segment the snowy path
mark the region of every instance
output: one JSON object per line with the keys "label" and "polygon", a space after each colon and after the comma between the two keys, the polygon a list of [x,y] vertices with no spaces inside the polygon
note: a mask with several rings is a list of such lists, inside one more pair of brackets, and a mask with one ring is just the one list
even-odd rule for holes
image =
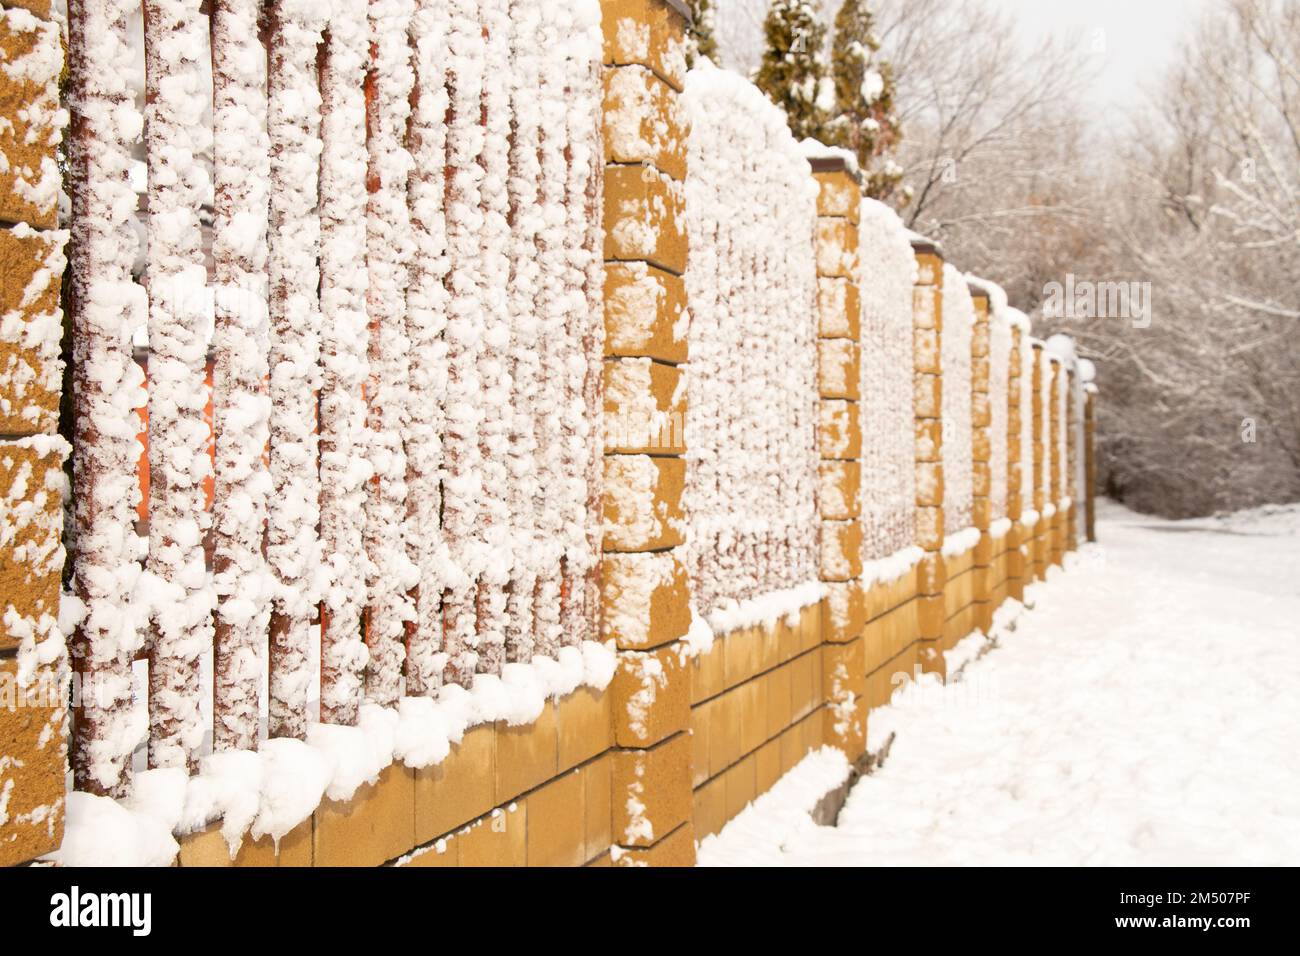
{"label": "snowy path", "polygon": [[988,655],[969,664],[963,681],[946,686],[915,684],[869,722],[872,749],[897,732],[887,763],[853,788],[836,828],[817,828],[804,813],[811,778],[835,777],[827,752],[810,758],[700,849],[704,865],[1025,864],[1300,864],[1300,507],[1251,512],[1220,520],[1167,523],[1106,505],[1099,528],[1100,544],[1077,554],[1066,577],[1056,572],[1027,599],[1035,604]]}

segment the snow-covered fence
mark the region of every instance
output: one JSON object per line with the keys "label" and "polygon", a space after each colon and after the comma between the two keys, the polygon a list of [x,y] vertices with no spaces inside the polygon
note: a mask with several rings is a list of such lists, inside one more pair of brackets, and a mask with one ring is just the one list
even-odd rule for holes
{"label": "snow-covered fence", "polygon": [[874,579],[887,579],[894,572],[881,562],[914,555],[916,528],[916,471],[914,457],[913,377],[914,373],[913,286],[916,264],[904,225],[894,212],[882,204],[870,199],[862,201],[860,232],[860,287],[863,349],[861,372],[862,403],[865,410],[862,483],[864,575]]}
{"label": "snow-covered fence", "polygon": [[744,78],[704,63],[689,74],[683,99],[691,121],[685,203],[692,260],[686,278],[691,314],[689,338],[691,398],[685,436],[688,466],[684,500],[690,523],[689,539],[692,592],[696,608],[719,633],[777,615],[773,606],[747,610],[745,605],[784,599],[790,612],[818,600],[815,492],[818,478],[815,433],[817,409],[816,282],[817,187],[780,111]]}
{"label": "snow-covered fence", "polygon": [[[281,1],[261,27],[256,0],[150,0],[72,0],[68,12],[75,439],[73,589],[86,612],[70,643],[81,683],[72,761],[78,788],[121,796],[146,714],[150,767],[194,767],[206,751],[253,748],[261,736],[305,737],[310,723],[356,724],[362,703],[396,708],[403,695],[422,696],[598,637],[601,321],[600,15],[595,2],[560,6],[537,0]],[[136,544],[135,412],[147,400],[148,544]],[[133,178],[147,179],[144,265],[137,283]],[[148,694],[137,697],[132,678],[144,654]],[[135,144],[142,129],[146,176],[135,177]],[[147,340],[147,387],[131,351]]]}
{"label": "snow-covered fence", "polygon": [[972,527],[973,488],[972,467],[971,349],[975,310],[964,275],[953,264],[945,263],[942,279],[943,319],[941,336],[943,495],[945,549],[965,550],[974,545],[967,530]]}

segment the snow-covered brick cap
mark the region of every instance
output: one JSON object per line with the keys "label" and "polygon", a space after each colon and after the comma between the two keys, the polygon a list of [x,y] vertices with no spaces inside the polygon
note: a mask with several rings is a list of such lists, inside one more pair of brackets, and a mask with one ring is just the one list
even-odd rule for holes
{"label": "snow-covered brick cap", "polygon": [[827,145],[813,138],[809,137],[798,143],[798,149],[810,162],[815,171],[830,171],[829,169],[817,170],[818,161],[834,160],[840,162],[844,171],[861,181],[861,170],[856,156],[850,151],[846,149]]}
{"label": "snow-covered brick cap", "polygon": [[1073,338],[1063,333],[1058,333],[1049,337],[1045,345],[1046,349],[1055,357],[1068,363],[1075,359],[1077,355]]}
{"label": "snow-covered brick cap", "polygon": [[1081,380],[1085,383],[1090,383],[1094,381],[1096,376],[1096,366],[1091,360],[1084,358],[1079,358],[1077,366]]}

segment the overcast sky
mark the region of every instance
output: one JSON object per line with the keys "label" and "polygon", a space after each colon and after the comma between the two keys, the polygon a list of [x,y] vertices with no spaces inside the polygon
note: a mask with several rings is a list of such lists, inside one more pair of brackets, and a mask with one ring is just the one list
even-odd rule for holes
{"label": "overcast sky", "polygon": [[[1139,100],[1142,85],[1151,85],[1203,11],[1217,0],[992,0],[1014,10],[1026,44],[1032,44],[1048,33],[1087,44],[1088,50],[1098,48],[1099,66],[1094,79],[1095,104],[1122,107]],[[761,48],[761,20],[771,0],[714,0],[720,38],[723,44],[726,65],[745,69],[756,64]],[[822,0],[828,22],[838,8],[839,0]]]}
{"label": "overcast sky", "polygon": [[1048,32],[1068,38],[1080,38],[1091,52],[1096,40],[1100,67],[1093,83],[1098,102],[1112,105],[1126,105],[1143,85],[1151,85],[1212,0],[995,0],[998,4],[1015,10],[1020,27],[1030,43]]}

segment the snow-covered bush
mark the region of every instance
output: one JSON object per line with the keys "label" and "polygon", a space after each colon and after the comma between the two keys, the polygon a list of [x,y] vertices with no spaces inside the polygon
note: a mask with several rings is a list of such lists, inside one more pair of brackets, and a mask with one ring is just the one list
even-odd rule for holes
{"label": "snow-covered bush", "polygon": [[691,319],[689,342],[690,409],[686,421],[688,546],[695,606],[706,616],[736,603],[794,587],[817,578],[816,455],[816,272],[814,250],[817,186],[780,110],[743,78],[703,62],[688,75],[684,100],[691,124],[686,191],[690,263],[686,277]]}
{"label": "snow-covered bush", "polygon": [[872,199],[862,201],[859,231],[859,288],[861,303],[861,336],[860,395],[863,431],[861,501],[864,564],[888,558],[915,544],[915,475],[913,381],[913,288],[916,270],[915,257],[903,222],[890,208]]}

